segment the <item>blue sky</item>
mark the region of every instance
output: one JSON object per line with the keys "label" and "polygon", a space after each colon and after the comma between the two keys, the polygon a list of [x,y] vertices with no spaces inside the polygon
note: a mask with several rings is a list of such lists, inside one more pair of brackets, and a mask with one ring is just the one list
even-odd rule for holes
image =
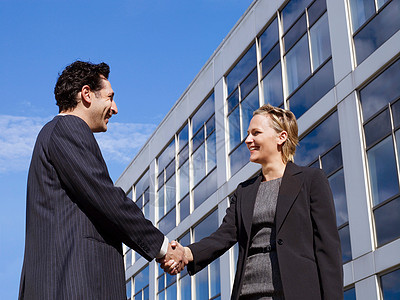
{"label": "blue sky", "polygon": [[172,1],[119,0],[115,1],[63,0],[0,0],[0,89],[2,96],[2,109],[0,113],[0,186],[1,190],[0,225],[0,299],[16,299],[24,250],[26,177],[34,142],[39,129],[58,112],[53,93],[54,86],[59,72],[67,65],[76,60],[89,60],[96,63],[103,61],[111,66],[110,81],[114,90],[119,113],[110,120],[108,133],[96,134],[114,182],[126,166],[196,75],[204,64],[248,7],[253,0],[210,0]]}

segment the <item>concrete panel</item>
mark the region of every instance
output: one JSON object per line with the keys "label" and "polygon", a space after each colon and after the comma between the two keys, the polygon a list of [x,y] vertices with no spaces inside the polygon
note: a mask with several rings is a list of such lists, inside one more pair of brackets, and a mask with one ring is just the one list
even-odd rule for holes
{"label": "concrete panel", "polygon": [[[200,102],[205,99],[205,98],[212,90],[214,85],[213,64],[211,61],[206,67],[202,69],[201,73],[200,73],[192,84],[189,90],[190,98],[192,99],[197,98],[195,99],[200,99]],[[194,107],[191,105],[189,105],[193,111]]]}
{"label": "concrete panel", "polygon": [[335,85],[339,82],[352,71],[353,62],[352,55],[352,49],[351,42],[352,38],[349,20],[346,11],[346,0],[327,0],[327,8],[331,45],[334,73]]}
{"label": "concrete panel", "polygon": [[344,282],[344,286],[347,286],[354,283],[354,268],[352,260],[351,262],[346,263],[343,267]]}
{"label": "concrete panel", "polygon": [[374,256],[372,252],[358,258],[353,261],[354,275],[354,277],[355,281],[359,281],[364,279],[374,274],[375,272],[375,267]]}
{"label": "concrete panel", "polygon": [[375,256],[376,272],[378,273],[396,265],[400,264],[400,239],[398,239],[384,246],[377,249],[374,254]]}
{"label": "concrete panel", "polygon": [[357,299],[368,300],[376,300],[380,299],[379,294],[379,289],[377,281],[376,276],[371,276],[355,284],[356,296]]}
{"label": "concrete panel", "polygon": [[218,81],[214,88],[215,102],[215,112],[216,134],[216,142],[217,174],[217,187],[219,188],[227,179],[227,152],[226,145],[227,139],[225,127],[226,123],[224,110],[225,98],[224,86],[224,82],[223,78]]}
{"label": "concrete panel", "polygon": [[368,198],[368,191],[366,170],[365,163],[365,153],[363,147],[362,126],[360,122],[358,105],[355,92],[338,104],[338,113],[342,152],[348,214],[352,253],[353,259],[373,251],[373,238],[372,222]]}
{"label": "concrete panel", "polygon": [[356,86],[354,82],[354,78],[353,73],[351,73],[349,74],[337,84],[336,89],[337,101],[338,103],[342,101],[353,92],[356,88]]}
{"label": "concrete panel", "polygon": [[262,29],[264,29],[265,25],[276,16],[276,12],[283,1],[268,1],[263,0],[265,1],[258,1],[254,6],[253,11],[254,9],[255,19],[255,31],[258,36],[260,34]]}

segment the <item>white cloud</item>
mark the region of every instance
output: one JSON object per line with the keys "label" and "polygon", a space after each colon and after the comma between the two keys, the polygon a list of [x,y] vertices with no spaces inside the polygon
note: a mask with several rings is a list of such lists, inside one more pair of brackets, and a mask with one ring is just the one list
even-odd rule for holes
{"label": "white cloud", "polygon": [[153,124],[129,123],[123,123],[113,122],[108,124],[108,129],[106,133],[94,134],[97,140],[104,157],[107,162],[112,162],[125,164],[129,163],[144,144],[157,126]]}
{"label": "white cloud", "polygon": [[38,118],[4,115],[0,115],[0,173],[16,172],[23,171],[28,169],[33,147],[37,136],[42,126],[50,119]]}
{"label": "white cloud", "polygon": [[[0,115],[0,173],[4,173],[24,171],[28,169],[34,145],[37,135],[44,124],[52,118],[24,117],[20,116]],[[107,133],[101,133],[95,135],[106,161],[121,164],[127,164],[134,156],[143,145],[157,126],[153,124],[119,123],[109,122]]]}

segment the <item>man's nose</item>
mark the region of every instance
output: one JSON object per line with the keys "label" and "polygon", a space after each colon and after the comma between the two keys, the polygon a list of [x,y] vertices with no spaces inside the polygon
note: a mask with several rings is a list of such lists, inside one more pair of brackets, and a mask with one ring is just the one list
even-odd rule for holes
{"label": "man's nose", "polygon": [[111,108],[112,114],[117,114],[118,113],[118,109],[115,101],[112,101],[112,105]]}

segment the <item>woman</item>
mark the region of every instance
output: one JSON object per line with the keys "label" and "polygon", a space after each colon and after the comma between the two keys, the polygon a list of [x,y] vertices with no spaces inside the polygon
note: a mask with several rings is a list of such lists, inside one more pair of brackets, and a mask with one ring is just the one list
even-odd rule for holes
{"label": "woman", "polygon": [[[232,299],[278,299],[295,300],[330,299],[334,300],[343,299],[341,249],[337,230],[334,206],[331,192],[327,179],[322,170],[313,168],[298,166],[292,162],[298,140],[298,130],[295,116],[289,111],[265,104],[254,112],[248,130],[248,136],[245,141],[250,153],[250,161],[261,164],[262,168],[260,174],[240,184],[232,197],[223,222],[216,232],[198,242],[185,247],[185,253],[189,261],[188,271],[191,276],[199,271],[221,255],[238,241],[239,253],[232,295]],[[170,268],[176,266],[166,263],[162,266],[171,273],[177,272]]]}

